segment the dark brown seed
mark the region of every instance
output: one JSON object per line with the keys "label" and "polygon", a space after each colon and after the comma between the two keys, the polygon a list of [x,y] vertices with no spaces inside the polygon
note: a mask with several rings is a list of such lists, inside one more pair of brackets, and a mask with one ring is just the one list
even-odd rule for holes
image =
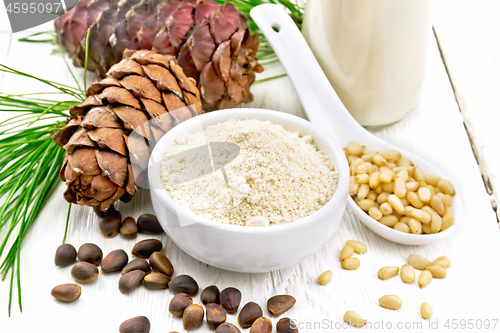
{"label": "dark brown seed", "polygon": [[255,320],[250,329],[249,333],[271,333],[272,331],[272,322],[271,320],[267,318],[262,317]]}
{"label": "dark brown seed", "polygon": [[144,284],[146,288],[154,290],[167,289],[168,287],[168,283],[170,282],[170,278],[168,276],[161,273],[153,273],[146,275],[144,278]]}
{"label": "dark brown seed", "polygon": [[71,283],[69,284],[64,284],[54,287],[51,292],[51,295],[55,298],[60,301],[67,302],[72,302],[76,300],[80,297],[81,293],[81,288],[80,286],[76,284]]}
{"label": "dark brown seed", "polygon": [[55,265],[61,267],[65,267],[71,264],[75,261],[77,254],[76,249],[70,244],[63,244],[57,248],[55,256]]}
{"label": "dark brown seed", "polygon": [[98,268],[94,265],[87,262],[78,262],[72,267],[71,272],[72,277],[77,281],[83,283],[88,283],[93,281],[98,277],[99,273]]}
{"label": "dark brown seed", "polygon": [[233,314],[237,312],[241,301],[241,293],[238,289],[231,287],[230,287],[221,291],[220,296],[220,301],[222,306],[228,313]]}
{"label": "dark brown seed", "polygon": [[252,326],[253,322],[257,319],[263,316],[263,313],[261,308],[257,303],[253,302],[249,302],[242,308],[238,316],[238,321],[239,325],[243,328],[247,328]]}
{"label": "dark brown seed", "polygon": [[159,252],[155,252],[153,253],[152,253],[149,259],[150,264],[152,268],[156,271],[164,274],[171,277],[173,275],[174,271],[173,265],[172,265],[170,261],[163,253]]}
{"label": "dark brown seed", "polygon": [[125,274],[132,271],[136,270],[140,270],[144,272],[146,273],[144,274],[149,274],[151,271],[149,263],[144,259],[140,258],[136,258],[129,262],[122,270],[122,274]]}
{"label": "dark brown seed", "polygon": [[182,317],[185,309],[187,306],[192,304],[193,302],[192,298],[188,295],[184,293],[180,293],[176,295],[175,295],[170,302],[169,308],[169,312],[175,316],[180,317]]}
{"label": "dark brown seed", "polygon": [[241,333],[241,332],[235,325],[226,322],[226,323],[221,324],[215,331],[215,333]]}
{"label": "dark brown seed", "polygon": [[120,325],[119,330],[120,333],[149,333],[150,331],[150,322],[148,318],[144,316],[140,316],[138,317],[132,318],[125,321]]}
{"label": "dark brown seed", "polygon": [[106,273],[120,271],[127,265],[128,260],[128,256],[124,250],[119,249],[111,252],[102,260],[101,265],[101,270]]}
{"label": "dark brown seed", "polygon": [[121,214],[119,213],[117,214],[111,214],[102,219],[99,225],[101,232],[105,237],[110,238],[114,237],[119,233],[121,221]]}
{"label": "dark brown seed", "polygon": [[162,249],[162,242],[156,239],[146,239],[135,244],[135,245],[132,250],[132,254],[139,258],[149,258],[152,253],[163,250]]}
{"label": "dark brown seed", "polygon": [[208,324],[211,329],[215,329],[220,325],[226,321],[226,313],[224,309],[218,304],[214,303],[210,303],[206,305],[206,320]]}
{"label": "dark brown seed", "polygon": [[93,209],[96,214],[97,215],[101,218],[103,218],[107,216],[113,214],[115,214],[120,213],[114,208],[113,204],[107,211],[103,211],[98,208],[99,207],[94,207]]}
{"label": "dark brown seed", "polygon": [[82,245],[81,245],[78,251],[78,252],[77,256],[79,260],[83,262],[87,262],[97,266],[99,265],[103,257],[103,253],[101,249],[96,245],[91,243],[86,243]]}
{"label": "dark brown seed", "polygon": [[278,321],[278,322],[276,326],[277,333],[299,333],[296,323],[289,318],[283,318]]}
{"label": "dark brown seed", "polygon": [[144,214],[138,217],[137,224],[138,231],[142,233],[153,234],[160,234],[164,233],[164,231],[159,222],[156,216],[151,214]]}
{"label": "dark brown seed", "polygon": [[119,281],[119,290],[123,293],[129,293],[135,289],[139,286],[140,286],[145,276],[144,272],[140,270],[135,270],[121,276],[120,280]]}
{"label": "dark brown seed", "polygon": [[212,285],[204,289],[201,294],[200,297],[201,302],[206,306],[207,304],[212,303],[220,304],[220,294],[219,290],[217,286]]}
{"label": "dark brown seed", "polygon": [[282,314],[290,309],[295,305],[296,301],[294,297],[289,295],[278,295],[270,298],[267,303],[267,307],[270,313],[276,316],[278,316]]}
{"label": "dark brown seed", "polygon": [[180,275],[172,279],[169,283],[169,287],[171,291],[175,294],[180,293],[185,293],[191,296],[195,296],[198,292],[198,285],[196,281],[190,276],[186,275]]}
{"label": "dark brown seed", "polygon": [[183,318],[183,325],[184,329],[189,331],[198,327],[202,324],[204,315],[204,310],[202,306],[197,304],[190,304],[192,305],[188,305],[184,311]]}
{"label": "dark brown seed", "polygon": [[126,238],[131,239],[135,238],[137,235],[138,230],[137,225],[135,221],[132,217],[126,217],[122,222],[120,226],[120,234]]}

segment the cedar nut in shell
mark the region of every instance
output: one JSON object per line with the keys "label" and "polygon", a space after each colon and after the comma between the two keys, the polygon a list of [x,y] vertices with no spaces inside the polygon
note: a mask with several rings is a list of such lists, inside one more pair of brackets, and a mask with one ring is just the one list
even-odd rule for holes
{"label": "cedar nut in shell", "polygon": [[295,322],[294,322],[289,318],[281,318],[276,325],[276,327],[277,333],[298,333],[299,331]]}
{"label": "cedar nut in shell", "polygon": [[55,298],[60,301],[67,302],[72,302],[76,300],[80,297],[81,293],[81,288],[80,286],[76,284],[71,283],[69,284],[64,284],[54,287],[51,292],[51,295]]}
{"label": "cedar nut in shell", "polygon": [[144,259],[140,258],[136,258],[129,262],[122,270],[122,274],[125,274],[132,271],[136,270],[140,270],[144,272],[146,273],[144,274],[149,274],[151,271],[149,263]]}
{"label": "cedar nut in shell", "polygon": [[215,333],[241,333],[241,331],[234,325],[226,322],[222,324],[215,330]]}
{"label": "cedar nut in shell", "polygon": [[140,286],[145,276],[144,272],[140,270],[135,270],[121,276],[120,280],[119,281],[119,288],[120,292],[125,293],[123,294],[129,293],[135,289]]}
{"label": "cedar nut in shell", "polygon": [[132,250],[132,254],[139,258],[148,258],[150,257],[152,253],[163,250],[162,249],[162,242],[156,239],[147,239],[139,242],[135,244]]}
{"label": "cedar nut in shell", "polygon": [[251,327],[254,322],[255,321],[259,318],[263,316],[263,313],[261,308],[257,303],[253,302],[249,302],[242,308],[238,316],[238,322],[239,324],[242,328],[246,328]]}
{"label": "cedar nut in shell", "polygon": [[98,277],[99,273],[98,268],[94,265],[87,262],[78,262],[72,267],[71,272],[72,277],[77,281],[83,283],[88,283],[93,281]]}
{"label": "cedar nut in shell", "polygon": [[214,303],[210,303],[206,305],[206,319],[208,324],[211,329],[215,329],[220,325],[226,321],[226,313],[224,309],[218,304]]}
{"label": "cedar nut in shell", "polygon": [[200,301],[201,299],[202,304],[206,305],[210,303],[213,303],[220,304],[220,292],[217,286],[211,285],[213,286],[206,287],[202,292],[200,296]]}
{"label": "cedar nut in shell", "polygon": [[153,253],[152,253],[149,259],[149,262],[152,268],[156,271],[164,274],[171,277],[172,276],[174,272],[174,268],[169,259],[162,253],[158,251]]}
{"label": "cedar nut in shell", "polygon": [[296,301],[294,297],[289,295],[278,295],[270,298],[267,303],[267,307],[270,313],[274,315],[274,316],[278,316],[282,314],[290,309],[295,305]]}
{"label": "cedar nut in shell", "polygon": [[63,267],[65,267],[72,264],[75,260],[77,255],[76,249],[70,244],[63,244],[57,248],[54,261],[56,266]]}
{"label": "cedar nut in shell", "polygon": [[149,289],[156,290],[167,289],[168,287],[168,283],[170,282],[170,278],[166,275],[159,273],[155,272],[147,275],[144,278],[144,283],[145,287]]}
{"label": "cedar nut in shell", "polygon": [[139,316],[127,320],[122,323],[119,328],[119,332],[122,333],[149,333],[150,331],[150,322],[148,318],[144,316]]}
{"label": "cedar nut in shell", "polygon": [[188,331],[194,329],[198,327],[202,324],[204,315],[204,310],[202,306],[197,304],[190,304],[192,305],[188,305],[184,311],[183,318],[183,325],[184,329]]}
{"label": "cedar nut in shell", "polygon": [[124,250],[120,249],[111,252],[102,260],[101,265],[101,270],[106,273],[118,271],[121,271],[127,264],[128,260],[128,256]]}
{"label": "cedar nut in shell", "polygon": [[250,328],[250,329],[249,333],[271,333],[272,331],[272,322],[271,320],[267,318],[261,317],[254,321],[254,322]]}
{"label": "cedar nut in shell", "polygon": [[100,227],[101,232],[105,237],[110,238],[115,237],[119,233],[121,221],[121,214],[117,213],[119,214],[111,214],[102,219],[99,224],[99,229]]}
{"label": "cedar nut in shell", "polygon": [[173,315],[178,317],[182,317],[184,312],[185,308],[193,303],[193,302],[192,298],[188,295],[184,293],[179,293],[172,298],[170,302],[169,308],[169,312]]}
{"label": "cedar nut in shell", "polygon": [[87,262],[97,266],[99,265],[103,257],[103,253],[101,249],[96,245],[92,243],[86,243],[82,245],[81,245],[78,251],[77,256],[79,260],[83,262]]}
{"label": "cedar nut in shell", "polygon": [[185,293],[191,296],[195,296],[198,292],[198,285],[197,283],[191,276],[187,275],[179,275],[170,281],[168,285],[170,289],[174,294],[181,293]]}
{"label": "cedar nut in shell", "polygon": [[159,222],[156,216],[152,214],[142,214],[138,219],[137,221],[137,225],[138,231],[142,233],[153,234],[160,234],[164,233],[164,231]]}
{"label": "cedar nut in shell", "polygon": [[220,301],[222,306],[227,312],[231,314],[235,314],[238,310],[241,300],[241,293],[238,289],[231,287],[229,287],[221,291],[220,296]]}
{"label": "cedar nut in shell", "polygon": [[121,235],[128,239],[132,239],[136,237],[138,232],[137,225],[133,217],[127,217],[121,222],[119,231]]}

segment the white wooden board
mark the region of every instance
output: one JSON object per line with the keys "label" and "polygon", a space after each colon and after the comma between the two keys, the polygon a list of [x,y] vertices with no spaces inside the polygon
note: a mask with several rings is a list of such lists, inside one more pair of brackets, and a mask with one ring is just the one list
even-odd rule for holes
{"label": "white wooden board", "polygon": [[[500,271],[496,263],[500,250],[500,233],[464,128],[462,118],[436,44],[432,38],[425,87],[420,107],[399,123],[376,134],[389,141],[421,155],[446,172],[455,182],[457,190],[463,193],[463,227],[451,239],[435,244],[418,247],[397,245],[377,237],[347,212],[341,227],[321,251],[293,267],[268,274],[237,274],[209,267],[186,255],[164,236],[160,237],[166,246],[166,253],[173,263],[177,274],[185,273],[193,276],[203,288],[211,284],[224,288],[230,286],[238,287],[243,293],[242,304],[253,300],[263,307],[270,296],[285,293],[295,296],[298,304],[286,314],[304,325],[316,325],[316,329],[302,328],[300,332],[338,332],[342,317],[347,310],[354,310],[367,318],[377,328],[372,331],[404,331],[398,325],[410,325],[405,331],[429,331],[429,322],[443,330],[447,320],[473,319],[476,326],[480,321],[500,319],[500,290],[496,287]],[[168,305],[172,295],[169,291],[151,291],[141,287],[128,295],[122,295],[117,288],[119,274],[102,274],[95,282],[83,286],[82,297],[75,303],[63,304],[50,297],[50,290],[58,284],[72,282],[69,268],[58,269],[53,263],[54,253],[63,236],[67,204],[62,198],[63,189],[60,185],[24,241],[21,260],[24,311],[21,315],[14,304],[12,318],[7,318],[8,283],[0,283],[0,315],[1,331],[33,332],[38,331],[65,332],[117,332],[119,324],[130,317],[146,314],[152,322],[152,332],[183,331],[181,321],[168,313]],[[442,255],[448,255],[453,262],[446,279],[432,281],[427,288],[420,290],[416,283],[406,285],[397,277],[387,281],[377,280],[377,270],[385,265],[403,265],[410,253],[418,253],[432,260]],[[135,240],[125,240],[119,236],[112,239],[103,238],[98,229],[98,219],[87,207],[73,207],[67,241],[77,247],[86,242],[97,243],[106,254],[120,247],[130,253],[134,243],[147,237],[141,235]],[[39,47],[35,61],[29,51],[33,46],[22,45],[13,40],[7,64],[35,74],[70,83],[64,64],[58,56],[49,56],[46,48]],[[288,77],[253,86],[255,101],[248,106],[269,108],[304,115]],[[356,271],[343,271],[337,258],[344,241],[357,238],[368,245],[367,253],[359,256],[362,266]],[[117,206],[123,215],[137,218],[140,214],[152,211],[148,193],[143,190],[130,204]],[[401,311],[391,311],[378,307],[378,298],[386,294],[398,294],[404,301]],[[434,315],[431,321],[422,321],[418,309],[424,300],[434,307]],[[13,79],[4,88],[10,91],[24,91],[36,88]],[[320,287],[316,282],[318,275],[330,268],[334,276],[330,284]],[[205,324],[195,332],[209,332]],[[236,324],[236,316],[230,315],[228,321]]]}

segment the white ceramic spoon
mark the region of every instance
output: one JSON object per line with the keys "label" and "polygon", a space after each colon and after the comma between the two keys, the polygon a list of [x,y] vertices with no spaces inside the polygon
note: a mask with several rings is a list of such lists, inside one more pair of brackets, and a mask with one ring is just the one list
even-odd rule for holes
{"label": "white ceramic spoon", "polygon": [[[409,158],[427,174],[434,174],[449,180],[437,167],[412,153],[388,143],[371,134],[355,121],[343,104],[332,87],[298,28],[286,12],[278,5],[267,4],[255,7],[250,14],[271,45],[287,72],[297,92],[309,119],[312,123],[331,134],[342,147],[346,146],[348,142],[353,141],[366,145],[368,150],[396,149]],[[349,197],[348,203],[350,208],[361,221],[374,232],[387,239],[397,243],[409,245],[421,245],[444,239],[456,231],[460,225],[462,202],[459,192],[453,197],[453,207],[455,218],[454,224],[446,230],[435,234],[425,234],[419,235],[403,233],[388,227],[373,219],[368,215]]]}

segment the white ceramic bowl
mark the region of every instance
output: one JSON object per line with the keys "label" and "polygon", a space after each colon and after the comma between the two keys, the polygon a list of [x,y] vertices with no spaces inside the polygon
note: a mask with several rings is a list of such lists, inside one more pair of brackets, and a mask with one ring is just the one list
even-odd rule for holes
{"label": "white ceramic bowl", "polygon": [[[258,109],[231,109],[205,114],[186,121],[175,127],[158,142],[151,155],[148,172],[151,196],[154,209],[160,223],[173,242],[189,255],[205,263],[223,269],[241,272],[267,272],[285,268],[295,264],[319,250],[327,241],[340,225],[346,204],[349,176],[348,165],[342,150],[330,136],[306,120],[282,112]],[[307,217],[287,224],[267,227],[250,227],[227,225],[198,216],[177,204],[164,189],[160,174],[162,156],[173,140],[186,131],[192,133],[197,132],[201,125],[202,129],[230,119],[250,119],[267,120],[280,125],[289,131],[298,132],[302,135],[312,135],[316,146],[333,161],[339,173],[337,189],[332,198],[321,209]]]}

